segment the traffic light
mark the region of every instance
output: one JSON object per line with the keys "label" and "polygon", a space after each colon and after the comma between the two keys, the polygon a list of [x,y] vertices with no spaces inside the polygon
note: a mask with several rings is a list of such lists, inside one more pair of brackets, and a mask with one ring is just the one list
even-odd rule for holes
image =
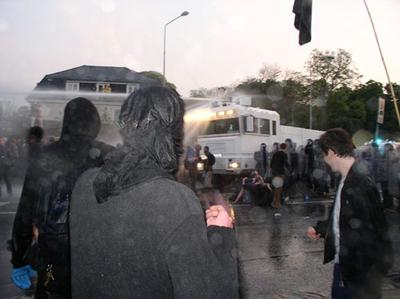
{"label": "traffic light", "polygon": [[311,41],[311,31],[312,9],[312,0],[295,0],[293,8],[293,12],[295,15],[295,19],[294,24],[295,28],[299,30],[299,44],[302,45],[307,43]]}

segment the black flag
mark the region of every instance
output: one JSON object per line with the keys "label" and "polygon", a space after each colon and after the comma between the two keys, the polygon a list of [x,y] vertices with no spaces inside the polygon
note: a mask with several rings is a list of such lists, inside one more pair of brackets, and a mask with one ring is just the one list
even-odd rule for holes
{"label": "black flag", "polygon": [[302,45],[307,43],[311,41],[311,31],[312,9],[312,0],[295,0],[293,8],[293,12],[295,15],[295,19],[294,24],[295,28],[299,30],[299,44]]}

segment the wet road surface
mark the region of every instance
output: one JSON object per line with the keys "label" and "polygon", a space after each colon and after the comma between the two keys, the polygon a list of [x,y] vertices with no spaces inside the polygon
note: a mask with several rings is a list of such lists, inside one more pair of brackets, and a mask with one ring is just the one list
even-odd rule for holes
{"label": "wet road surface", "polygon": [[[239,259],[242,297],[248,299],[303,298],[307,299],[320,298],[330,298],[330,289],[332,265],[322,265],[323,242],[309,240],[305,234],[307,227],[315,224],[317,220],[327,218],[328,206],[332,203],[328,200],[315,198],[311,202],[305,203],[298,199],[283,206],[280,217],[275,217],[272,208],[259,207],[250,205],[235,205],[236,223],[236,232],[238,243],[238,255]],[[11,273],[10,254],[7,250],[5,242],[10,237],[12,225],[19,199],[20,186],[15,189],[14,196],[10,197],[4,194],[0,201],[0,299],[6,299],[27,298],[23,292],[14,287],[9,278]],[[400,263],[399,258],[393,267],[389,276],[384,283],[384,299],[400,298]],[[394,241],[396,256],[400,256],[400,215],[396,213],[389,213],[388,218],[391,228],[391,234]]]}
{"label": "wet road surface", "polygon": [[[236,225],[236,231],[239,249],[238,253],[240,265],[241,278],[240,282],[243,298],[255,299],[262,298],[303,298],[307,299],[318,298],[330,298],[330,288],[333,268],[331,264],[322,265],[323,251],[323,241],[310,240],[306,235],[307,226],[315,225],[317,220],[326,219],[331,201],[327,201],[315,199],[318,203],[312,202],[304,203],[299,201],[290,203],[282,207],[280,216],[274,216],[274,211],[270,208],[259,207],[250,205],[235,205]],[[396,279],[400,276],[400,265],[398,260],[391,270],[391,277],[385,279],[383,287],[384,293],[383,299],[400,298],[400,284],[396,283]],[[400,256],[399,227],[399,213],[387,215],[391,226],[391,234],[395,242],[396,256]]]}

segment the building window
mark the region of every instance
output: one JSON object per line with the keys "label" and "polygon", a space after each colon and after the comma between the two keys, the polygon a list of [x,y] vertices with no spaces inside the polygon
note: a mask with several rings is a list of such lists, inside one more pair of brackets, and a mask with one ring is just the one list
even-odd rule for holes
{"label": "building window", "polygon": [[128,84],[126,88],[126,93],[130,94],[131,93],[140,87],[139,86],[138,84]]}
{"label": "building window", "polygon": [[247,116],[243,118],[244,122],[244,132],[247,133],[258,133],[259,126],[258,123],[258,119],[252,116]]}
{"label": "building window", "polygon": [[272,123],[272,133],[273,135],[277,135],[276,129],[277,131],[276,123],[277,122],[273,120]]}
{"label": "building window", "polygon": [[125,94],[126,92],[126,84],[118,84],[112,83],[114,84],[110,84],[112,94],[113,93],[120,93]]}
{"label": "building window", "polygon": [[89,92],[96,92],[96,83],[79,83],[79,89],[80,91]]}
{"label": "building window", "polygon": [[222,134],[239,133],[239,118],[230,118],[232,119],[227,119],[213,120],[209,122],[208,123],[204,133],[203,134],[207,135],[218,134]]}
{"label": "building window", "polygon": [[74,91],[79,91],[79,83],[77,82],[67,82],[66,85],[66,91],[71,91],[76,92]]}
{"label": "building window", "polygon": [[259,119],[260,125],[260,134],[270,135],[270,120],[268,119]]}
{"label": "building window", "polygon": [[107,93],[111,93],[111,88],[109,83],[98,83],[97,86],[97,92]]}

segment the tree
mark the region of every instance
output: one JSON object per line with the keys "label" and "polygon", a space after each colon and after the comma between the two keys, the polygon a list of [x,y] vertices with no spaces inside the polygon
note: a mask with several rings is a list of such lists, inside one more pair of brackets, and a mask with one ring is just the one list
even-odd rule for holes
{"label": "tree", "polygon": [[[384,88],[386,95],[383,97],[386,99],[385,108],[385,113],[384,122],[381,128],[389,132],[397,132],[397,135],[399,135],[398,130],[399,132],[399,126],[397,118],[397,116],[394,105],[389,84],[386,84]],[[397,100],[397,105],[400,110],[400,85],[393,83],[392,82],[395,95],[395,97]]]}
{"label": "tree", "polygon": [[343,90],[339,90],[339,91],[332,93],[329,97],[327,103],[328,124],[328,128],[342,127],[346,120],[347,109],[346,100],[348,96],[347,92]]}
{"label": "tree", "polygon": [[[144,71],[139,73],[139,74],[145,76],[149,78],[154,79],[162,83],[164,78],[164,77],[161,73],[154,71]],[[176,86],[173,83],[169,82],[166,79],[166,87],[170,88],[171,89],[176,90]]]}
{"label": "tree", "polygon": [[306,68],[309,74],[309,78],[311,82],[319,82],[321,92],[325,92],[326,94],[335,89],[344,86],[355,86],[360,78],[360,76],[352,64],[352,55],[344,49],[338,49],[337,52],[333,51],[325,51],[314,49],[311,53],[309,58],[306,64]]}
{"label": "tree", "polygon": [[260,70],[259,71],[259,78],[262,82],[271,81],[277,81],[281,75],[282,72],[280,68],[277,64],[270,64],[264,63]]}
{"label": "tree", "polygon": [[377,114],[378,104],[378,98],[383,96],[383,86],[381,83],[371,80],[362,85],[360,85],[351,92],[350,99],[352,101],[359,101],[363,103],[366,112],[366,116],[364,124],[364,128],[370,131],[370,132],[374,132],[376,127]]}
{"label": "tree", "polygon": [[[295,126],[299,124],[307,124],[308,114],[303,113],[308,109],[305,105],[305,99],[307,95],[307,88],[300,82],[291,78],[286,80],[282,81],[283,95],[282,100],[278,108],[280,114],[286,116],[286,124],[289,124]],[[304,105],[298,105],[302,103]]]}
{"label": "tree", "polygon": [[257,78],[248,78],[248,79],[240,83],[235,89],[236,91],[249,94],[267,94],[268,90],[272,85],[276,83],[276,81],[270,80],[263,81]]}
{"label": "tree", "polygon": [[[400,85],[399,85],[396,83],[392,82],[393,87],[396,99],[399,101],[400,99]],[[385,85],[385,90],[388,95],[390,95],[391,94],[390,89],[390,85],[388,84]]]}
{"label": "tree", "polygon": [[26,106],[17,107],[14,103],[9,101],[5,102],[0,102],[0,136],[25,136],[26,132],[30,126],[31,116],[31,112],[30,107]]}

